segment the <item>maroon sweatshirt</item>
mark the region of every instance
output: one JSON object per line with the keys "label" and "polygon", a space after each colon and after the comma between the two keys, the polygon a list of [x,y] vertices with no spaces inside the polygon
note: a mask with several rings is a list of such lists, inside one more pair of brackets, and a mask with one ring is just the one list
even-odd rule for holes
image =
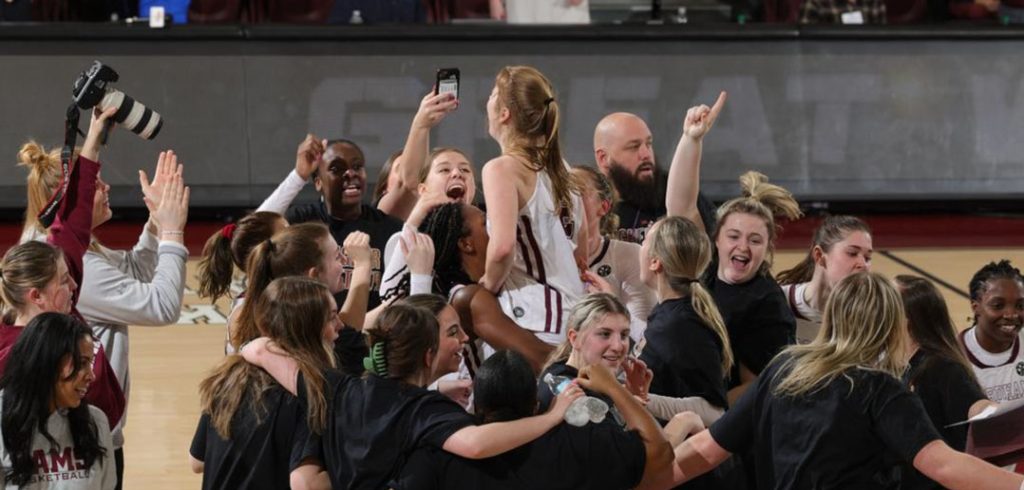
{"label": "maroon sweatshirt", "polygon": [[[50,228],[47,242],[62,250],[69,272],[78,285],[82,285],[83,269],[83,257],[91,241],[92,215],[96,186],[96,181],[100,168],[100,164],[80,156],[69,177],[67,194],[64,198],[56,218]],[[123,392],[102,346],[97,343],[98,349],[95,353],[93,368],[95,378],[84,400],[102,410],[107,416],[110,427],[117,425],[124,413],[126,402]],[[0,375],[4,372],[10,351],[25,326],[0,324]],[[78,290],[73,293],[71,315],[86,323],[77,310]]]}

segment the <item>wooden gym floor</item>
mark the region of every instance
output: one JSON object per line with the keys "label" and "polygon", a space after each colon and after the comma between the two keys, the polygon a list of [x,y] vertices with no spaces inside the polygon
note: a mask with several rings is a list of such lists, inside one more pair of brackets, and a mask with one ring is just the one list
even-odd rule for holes
{"label": "wooden gym floor", "polygon": [[[126,429],[126,488],[175,489],[201,487],[201,476],[190,473],[187,454],[199,415],[197,385],[208,370],[223,358],[224,317],[228,310],[226,299],[212,306],[195,296],[194,259],[189,266],[188,286],[180,324],[166,327],[134,327],[130,328],[131,350],[132,390]],[[939,284],[955,321],[962,327],[967,325],[969,302],[962,294],[973,272],[989,261],[1006,257],[1019,266],[1024,265],[1024,248],[907,248],[901,249],[876,250],[872,269],[888,275],[927,273],[948,284]],[[784,270],[801,259],[803,251],[786,250],[777,253],[775,270]]]}

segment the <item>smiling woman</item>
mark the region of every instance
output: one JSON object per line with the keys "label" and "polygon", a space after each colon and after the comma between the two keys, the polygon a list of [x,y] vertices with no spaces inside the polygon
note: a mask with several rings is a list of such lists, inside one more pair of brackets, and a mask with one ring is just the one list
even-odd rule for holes
{"label": "smiling woman", "polygon": [[[42,313],[34,318],[12,348],[9,356],[10,366],[0,379],[2,414],[0,418],[0,450],[4,454],[0,482],[26,489],[48,488],[48,481],[62,481],[61,487],[71,489],[113,489],[117,481],[110,428],[104,413],[83,400],[95,377],[91,368],[94,358],[94,340],[90,328],[71,316],[57,313]],[[36,456],[48,452],[52,457]]]}
{"label": "smiling woman", "polygon": [[991,400],[1000,403],[1024,399],[1024,394],[1013,386],[1022,378],[1021,367],[1024,363],[1022,323],[1024,319],[1024,281],[1019,270],[1007,260],[987,264],[976,273],[970,282],[971,307],[974,313],[974,325],[960,334],[961,343],[981,386]]}

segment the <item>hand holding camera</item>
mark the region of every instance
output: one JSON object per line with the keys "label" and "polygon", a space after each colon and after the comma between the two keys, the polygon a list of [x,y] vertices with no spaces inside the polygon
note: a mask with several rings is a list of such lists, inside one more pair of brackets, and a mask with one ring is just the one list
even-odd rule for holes
{"label": "hand holding camera", "polygon": [[85,158],[94,161],[98,161],[99,155],[99,149],[102,144],[102,136],[110,118],[114,117],[116,113],[116,108],[108,108],[102,111],[98,108],[93,109],[91,119],[90,126],[81,150],[80,155]]}
{"label": "hand holding camera", "polygon": [[162,127],[162,120],[160,114],[148,108],[122,92],[113,88],[112,84],[118,80],[119,76],[116,71],[98,61],[94,63],[74,81],[72,93],[74,102],[80,109],[90,109],[97,107],[104,112],[109,109],[116,110],[112,115],[113,121],[146,139],[153,139],[159,132]]}

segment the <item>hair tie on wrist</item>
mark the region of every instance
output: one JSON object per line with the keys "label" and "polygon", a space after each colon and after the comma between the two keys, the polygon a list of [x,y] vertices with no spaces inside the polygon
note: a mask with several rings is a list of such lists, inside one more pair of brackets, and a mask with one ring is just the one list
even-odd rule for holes
{"label": "hair tie on wrist", "polygon": [[383,377],[388,377],[388,369],[385,348],[385,342],[379,341],[372,346],[369,356],[363,359],[363,365],[366,370],[371,373]]}
{"label": "hair tie on wrist", "polygon": [[230,223],[226,225],[221,229],[221,236],[226,239],[230,240],[233,238],[233,234],[236,228],[236,223]]}

